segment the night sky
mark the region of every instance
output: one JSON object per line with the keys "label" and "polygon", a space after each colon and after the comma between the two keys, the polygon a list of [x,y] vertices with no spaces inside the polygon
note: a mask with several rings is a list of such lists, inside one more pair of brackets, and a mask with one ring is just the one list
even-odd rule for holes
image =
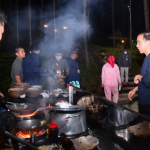
{"label": "night sky", "polygon": [[[112,0],[88,0],[89,4],[87,8],[87,14],[89,13],[90,38],[91,40],[96,39],[103,39],[108,40],[108,36],[112,36]],[[8,21],[5,27],[5,32],[2,41],[0,45],[4,49],[9,49],[7,45],[12,45],[12,47],[16,47],[16,33],[17,29],[16,24],[16,4],[17,0],[0,0],[0,7],[5,13],[7,15]],[[128,9],[129,4],[129,0],[115,0],[114,6],[115,20],[115,30],[117,33],[118,29],[122,34],[122,38],[123,37],[129,38],[129,7]],[[19,22],[19,30],[20,46],[29,47],[27,43],[29,43],[29,31],[28,33],[29,26],[29,13],[28,15],[29,0],[18,0]],[[65,12],[72,14],[78,10],[82,13],[83,1],[81,0],[56,0],[56,18],[59,18],[55,25],[59,28],[66,24],[63,24],[65,19],[63,16],[60,20],[60,16],[66,15]],[[132,0],[132,26],[133,34],[132,32],[133,39],[136,39],[138,33],[145,31],[144,11],[143,0]],[[41,5],[41,0],[31,0],[32,16],[32,41],[37,43],[41,42],[39,37],[41,33],[40,25]],[[48,22],[51,27],[52,28],[46,31],[43,27],[43,38],[45,38],[44,36],[50,37],[53,36],[53,28],[54,30],[53,21],[53,0],[43,0],[43,25]],[[74,14],[72,17],[81,22],[83,16]],[[75,5],[70,5],[71,1]],[[74,28],[78,28],[75,25]],[[68,9],[68,4],[70,6]],[[73,27],[72,30],[73,32]],[[77,37],[76,38],[77,41]]]}

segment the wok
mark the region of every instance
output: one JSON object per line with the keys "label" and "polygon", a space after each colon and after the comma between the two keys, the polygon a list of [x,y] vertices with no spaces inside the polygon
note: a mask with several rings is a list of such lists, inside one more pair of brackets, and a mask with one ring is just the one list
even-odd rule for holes
{"label": "wok", "polygon": [[[35,104],[26,103],[27,106],[27,108],[24,108],[24,109],[19,109],[17,110],[17,108],[16,109],[12,109],[10,108],[10,110],[11,112],[15,112],[15,113],[24,114],[25,115],[25,114],[30,114],[34,112],[37,110],[38,106],[35,106]],[[17,103],[16,103],[16,107],[17,107]],[[20,108],[20,107],[18,107],[18,108]],[[18,105],[19,106],[19,105]]]}
{"label": "wok", "polygon": [[16,130],[17,130],[28,133],[30,129],[30,132],[40,131],[41,130],[46,126],[48,122],[47,121],[43,119],[44,120],[37,119],[34,119],[30,120],[26,120],[20,121],[17,123]]}

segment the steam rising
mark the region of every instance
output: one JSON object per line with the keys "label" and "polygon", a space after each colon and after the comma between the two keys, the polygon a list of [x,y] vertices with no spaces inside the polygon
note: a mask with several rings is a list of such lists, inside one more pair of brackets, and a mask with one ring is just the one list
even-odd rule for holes
{"label": "steam rising", "polygon": [[[45,56],[49,57],[54,52],[55,46],[56,46],[61,49],[67,51],[71,50],[74,46],[75,41],[83,38],[83,1],[81,0],[60,0],[59,3],[60,3],[58,9],[58,3],[57,5],[56,3],[55,22],[56,28],[54,28],[53,3],[47,4],[48,5],[43,7],[43,37],[41,41],[41,34],[40,36],[41,30],[41,10],[40,5],[42,4],[37,4],[37,7],[31,4],[32,28],[32,41],[33,45],[34,43],[38,44],[41,50],[41,56]],[[28,4],[27,2],[26,7],[19,7],[18,16],[18,22],[19,38],[20,46],[25,48],[25,50],[29,50],[29,11]],[[8,43],[13,44],[14,44],[15,49],[17,47],[16,42],[17,36],[16,32],[18,31],[16,30],[17,24],[17,14],[15,8],[14,10],[9,12],[8,16],[12,16],[8,19],[8,23],[10,34],[12,38],[8,38]],[[87,9],[87,14],[90,12],[92,7],[95,7],[99,0],[88,0]],[[88,22],[89,20],[87,19],[87,23],[86,25],[89,36],[92,32],[91,24]],[[48,25],[45,29],[44,24]],[[43,5],[45,5],[45,1],[43,1]],[[55,33],[54,30],[58,30]],[[56,34],[56,40],[55,38],[54,34],[55,36]],[[57,3],[57,0],[55,2]],[[63,28],[66,27],[65,29]]]}
{"label": "steam rising", "polygon": [[[56,28],[57,32],[55,32],[56,38],[56,42],[55,40],[55,36],[54,36],[50,38],[50,34],[48,28],[46,31],[45,29],[44,35],[45,35],[43,40],[40,44],[41,49],[45,48],[44,49],[41,53],[41,55],[45,55],[45,51],[47,55],[52,52],[55,48],[56,45],[58,49],[59,48],[61,48],[63,50],[68,50],[68,51],[72,49],[74,45],[74,42],[79,39],[82,38],[83,34],[83,1],[79,0],[75,0],[77,1],[69,1],[66,6],[61,9],[58,13],[56,11],[57,16],[55,20],[56,24]],[[54,19],[51,19],[48,23],[49,27],[53,26],[54,24]],[[87,22],[87,29],[91,34],[91,28],[89,22]],[[67,27],[67,29],[64,29],[64,27]],[[50,31],[53,32],[53,30]]]}

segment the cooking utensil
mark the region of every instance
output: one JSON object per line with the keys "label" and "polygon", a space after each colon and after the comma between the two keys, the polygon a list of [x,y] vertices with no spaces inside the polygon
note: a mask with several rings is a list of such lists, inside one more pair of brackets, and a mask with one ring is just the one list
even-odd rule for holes
{"label": "cooking utensil", "polygon": [[58,114],[55,114],[51,111],[49,111],[50,115],[50,120],[54,120],[54,122],[56,122],[58,126],[59,132],[59,136],[61,133],[65,133],[67,138],[68,137],[78,136],[87,132],[87,128],[86,115],[86,108],[82,106],[77,106],[77,105],[70,108],[61,108],[57,107],[53,108],[53,107],[48,110],[56,110],[54,111]]}
{"label": "cooking utensil", "polygon": [[19,103],[7,102],[8,105],[13,105],[17,107],[17,106],[21,106],[26,109],[28,106],[27,104],[23,103]]}
{"label": "cooking utensil", "polygon": [[21,131],[22,133],[26,133],[31,134],[32,133],[41,131],[42,129],[47,127],[47,123],[49,123],[47,121],[43,119],[44,120],[36,119],[32,119],[30,120],[26,120],[20,121],[18,122],[16,127],[16,131]]}
{"label": "cooking utensil", "polygon": [[22,88],[26,91],[30,86],[28,83],[15,83],[15,87],[17,87]]}
{"label": "cooking utensil", "polygon": [[41,89],[36,87],[32,87],[31,89],[31,87],[27,89],[25,93],[28,97],[36,97],[40,95],[41,91]]}
{"label": "cooking utensil", "polygon": [[[34,104],[26,103],[27,107],[28,108],[22,109],[15,109],[9,108],[11,112],[12,112],[25,115],[28,114],[30,114],[36,111],[39,106],[37,106]],[[17,107],[18,106],[20,106],[18,104],[20,103],[15,103]]]}
{"label": "cooking utensil", "polygon": [[39,88],[40,90],[41,93],[42,91],[42,86],[40,85],[32,85],[31,88]]}
{"label": "cooking utensil", "polygon": [[23,88],[13,87],[14,88],[9,88],[8,91],[8,93],[11,97],[16,98],[20,97],[23,93],[24,95],[24,89]]}
{"label": "cooking utensil", "polygon": [[6,131],[5,132],[4,134],[6,134],[4,135],[16,141],[25,145],[29,148],[36,150],[38,150],[38,148],[26,142],[21,139]]}

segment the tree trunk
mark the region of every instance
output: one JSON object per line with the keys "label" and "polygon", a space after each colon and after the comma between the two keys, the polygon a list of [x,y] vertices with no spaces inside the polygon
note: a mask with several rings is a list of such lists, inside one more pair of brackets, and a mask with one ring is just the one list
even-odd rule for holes
{"label": "tree trunk", "polygon": [[43,33],[43,0],[41,0],[41,39],[42,41]]}
{"label": "tree trunk", "polygon": [[87,0],[83,0],[83,37],[85,50],[85,54],[86,64],[86,69],[89,70],[89,59],[88,52],[87,39],[87,29],[86,22],[87,24],[86,19],[86,14]]}
{"label": "tree trunk", "polygon": [[144,8],[145,20],[145,27],[146,31],[149,31],[149,12],[148,1],[147,0],[143,0],[144,4]]}
{"label": "tree trunk", "polygon": [[54,20],[54,33],[55,45],[55,47],[57,42],[56,41],[56,34],[57,30],[56,29],[55,16],[55,0],[53,0],[53,8]]}
{"label": "tree trunk", "polygon": [[17,1],[17,7],[16,5],[17,9],[17,45],[19,48],[19,35],[18,22],[18,0]]}
{"label": "tree trunk", "polygon": [[29,0],[29,34],[30,44],[31,47],[32,43],[32,34],[31,31],[32,33],[31,26],[31,0]]}
{"label": "tree trunk", "polygon": [[[87,7],[88,5],[87,10],[87,17],[88,15],[87,19],[89,23],[89,21],[90,9],[90,4],[89,6],[90,0],[87,0]],[[87,40],[90,40],[90,34],[88,29],[87,32]]]}
{"label": "tree trunk", "polygon": [[132,21],[131,8],[131,0],[130,1],[130,5],[129,9],[130,15],[130,48],[132,52]]}
{"label": "tree trunk", "polygon": [[114,0],[112,0],[112,23],[113,37],[113,45],[115,48],[115,27],[114,14]]}

